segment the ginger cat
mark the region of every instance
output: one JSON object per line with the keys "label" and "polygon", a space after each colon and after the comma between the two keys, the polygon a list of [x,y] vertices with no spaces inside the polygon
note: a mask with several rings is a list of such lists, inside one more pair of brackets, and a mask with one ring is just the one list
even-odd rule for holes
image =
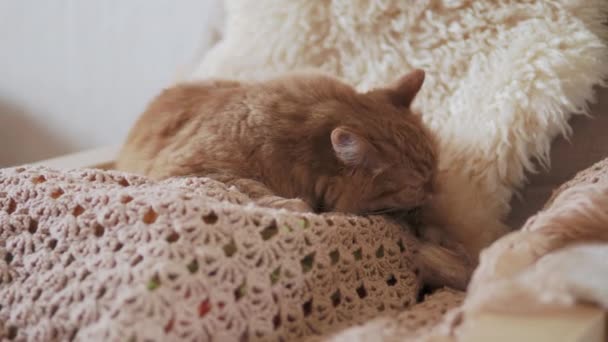
{"label": "ginger cat", "polygon": [[[423,83],[425,72],[417,69],[399,79],[395,84],[360,94],[350,86],[328,76],[296,74],[261,82],[250,83],[222,80],[180,84],[163,91],[149,106],[133,127],[116,163],[118,170],[142,174],[158,180],[174,176],[206,176],[234,185],[262,206],[307,212],[312,211],[320,212],[335,211],[359,214],[380,214],[402,212],[419,208],[427,202],[434,189],[438,153],[435,139],[418,116],[410,112],[410,105]],[[421,262],[434,266],[439,263],[437,255],[449,251],[433,244],[428,256],[437,260]],[[460,268],[447,277],[462,277]],[[446,276],[435,276],[441,282]]]}
{"label": "ginger cat", "polygon": [[166,90],[155,99],[134,126],[117,161],[117,169],[143,174],[156,179],[184,175],[210,176],[234,184],[262,205],[306,211],[337,211],[364,214],[415,208],[423,204],[432,190],[436,167],[437,150],[435,141],[418,116],[410,112],[409,105],[422,85],[424,72],[416,71],[404,77],[394,86],[359,94],[351,87],[327,76],[313,75],[295,75],[269,81],[249,84],[222,80],[178,85]]}

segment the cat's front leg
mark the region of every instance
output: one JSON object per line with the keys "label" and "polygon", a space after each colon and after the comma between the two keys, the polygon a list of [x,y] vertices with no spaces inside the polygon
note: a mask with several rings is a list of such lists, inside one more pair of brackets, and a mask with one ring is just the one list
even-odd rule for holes
{"label": "cat's front leg", "polygon": [[276,196],[265,196],[267,197],[262,197],[256,200],[256,203],[261,206],[279,209],[286,209],[291,211],[302,212],[313,212],[312,208],[309,204],[302,200],[297,198],[289,199],[284,198]]}
{"label": "cat's front leg", "polygon": [[253,200],[257,202],[257,200],[263,198],[273,196],[276,194],[264,184],[258,181],[246,178],[242,178],[228,175],[223,175],[219,176],[213,175],[210,177],[224,183],[229,186],[233,186]]}
{"label": "cat's front leg", "polygon": [[259,206],[278,209],[285,209],[298,212],[313,212],[311,206],[306,202],[297,198],[289,199],[278,196],[264,184],[255,180],[233,176],[228,174],[210,174],[205,176],[214,179],[227,185],[236,187],[241,192],[248,196]]}

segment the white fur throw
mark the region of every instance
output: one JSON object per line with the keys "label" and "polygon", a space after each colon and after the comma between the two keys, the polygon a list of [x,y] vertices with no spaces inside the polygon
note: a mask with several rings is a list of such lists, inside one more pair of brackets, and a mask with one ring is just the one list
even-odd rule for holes
{"label": "white fur throw", "polygon": [[533,159],[547,166],[551,139],[560,133],[569,133],[568,119],[573,114],[586,113],[586,104],[593,96],[592,87],[608,75],[608,48],[605,41],[608,31],[604,23],[608,10],[608,0],[498,1],[448,0],[343,0],[321,1],[299,0],[226,0],[226,25],[223,37],[204,58],[192,76],[196,79],[212,77],[256,79],[295,69],[317,68],[342,78],[363,91],[384,84],[415,68],[427,70],[427,81],[413,106],[422,111],[425,120],[440,137],[442,157],[440,162],[442,195],[439,206],[452,224],[448,230],[462,240],[474,254],[506,230],[501,220],[507,213],[513,191],[525,181],[525,171],[534,171]]}

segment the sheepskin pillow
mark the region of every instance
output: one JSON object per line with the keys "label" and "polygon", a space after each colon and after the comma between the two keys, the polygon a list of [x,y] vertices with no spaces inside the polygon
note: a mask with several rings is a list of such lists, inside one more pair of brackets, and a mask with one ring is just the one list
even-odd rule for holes
{"label": "sheepskin pillow", "polygon": [[390,82],[415,67],[427,70],[427,80],[413,107],[422,112],[426,123],[438,134],[441,144],[439,209],[450,219],[448,230],[465,243],[474,254],[507,229],[501,221],[509,211],[509,203],[514,190],[525,181],[525,172],[534,170],[533,159],[548,165],[551,141],[556,135],[569,132],[568,120],[572,114],[586,113],[586,103],[593,95],[593,87],[608,75],[608,48],[603,37],[608,37],[608,29],[603,25],[608,9],[607,0],[503,1],[442,0],[342,0],[320,1],[298,0],[225,0],[226,24],[223,38],[207,53],[191,78],[224,77],[246,79],[266,78],[273,74],[303,68],[317,68],[346,80],[362,91]]}

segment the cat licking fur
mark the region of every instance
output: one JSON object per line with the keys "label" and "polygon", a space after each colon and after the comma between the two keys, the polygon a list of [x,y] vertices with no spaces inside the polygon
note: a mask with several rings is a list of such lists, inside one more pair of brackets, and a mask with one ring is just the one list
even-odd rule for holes
{"label": "cat licking fur", "polygon": [[[251,197],[258,205],[304,212],[342,212],[364,215],[402,212],[425,206],[434,192],[438,153],[437,143],[418,115],[411,112],[410,105],[423,83],[425,74],[419,69],[399,78],[396,84],[362,93],[334,78],[316,74],[293,74],[270,80],[250,83],[236,81],[218,80],[180,84],[163,91],[149,106],[133,127],[115,165],[119,170],[142,174],[155,179],[179,176],[201,176],[213,178],[234,186]],[[433,249],[427,253],[437,260],[442,247],[431,243]]]}

